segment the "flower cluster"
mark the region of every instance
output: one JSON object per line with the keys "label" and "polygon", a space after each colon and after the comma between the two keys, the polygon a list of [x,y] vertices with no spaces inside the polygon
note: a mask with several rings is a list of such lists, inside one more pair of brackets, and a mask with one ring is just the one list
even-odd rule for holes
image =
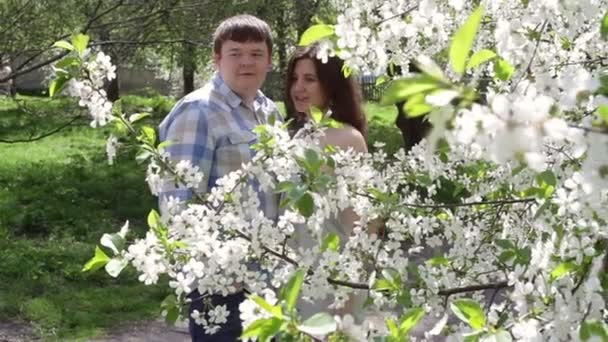
{"label": "flower cluster", "polygon": [[[283,315],[277,289],[288,287],[295,273],[304,277],[296,312],[308,318],[307,304],[322,303],[337,316],[323,335],[336,332],[355,340],[391,334],[397,341],[413,328],[397,328],[394,322],[416,322],[423,316],[428,331],[413,331],[417,337],[459,340],[463,335],[497,340],[514,338],[525,341],[570,341],[598,331],[606,317],[606,264],[608,208],[608,134],[592,126],[594,108],[607,103],[597,63],[586,62],[603,56],[602,44],[598,43],[600,14],[596,8],[608,8],[607,0],[555,1],[480,1],[486,10],[474,50],[491,46],[498,56],[477,70],[446,72],[447,77],[477,88],[481,74],[495,76],[485,90],[484,100],[460,106],[451,103],[462,91],[457,87],[441,93],[426,94],[425,101],[439,108],[431,112],[429,119],[435,128],[428,138],[408,152],[363,154],[319,146],[323,128],[310,123],[292,139],[279,123],[258,128],[258,154],[240,170],[223,177],[207,195],[183,207],[175,197],[167,199],[171,210],[162,220],[151,213],[147,235],[115,253],[110,263],[134,265],[142,282],[153,285],[165,276],[179,303],[186,301],[186,294],[195,289],[202,295],[234,293],[245,287],[255,295],[239,307],[246,328],[268,320],[292,320],[298,331],[317,337],[319,330],[308,330],[296,314]],[[409,61],[421,55],[437,57],[472,9],[470,2],[446,0],[399,1],[336,1],[339,11],[332,51],[327,40],[319,59],[335,52],[354,69],[383,72],[389,63],[400,65],[406,74]],[[159,147],[151,153],[146,179],[155,194],[169,183],[195,190],[204,176],[187,160],[173,165]],[[280,192],[283,211],[276,220],[262,214],[251,178],[261,190]],[[229,316],[225,307],[216,307],[205,313],[195,312],[192,317],[212,334]],[[75,81],[81,101],[91,109],[90,95],[103,79],[90,76],[90,81]],[[111,75],[104,58],[86,66]],[[505,78],[499,64],[507,61],[518,70]],[[349,211],[358,218],[345,228],[342,217]]]}
{"label": "flower cluster", "polygon": [[107,98],[107,93],[102,88],[106,79],[109,81],[116,77],[115,72],[116,68],[111,62],[109,56],[100,51],[95,54],[95,58],[90,58],[83,67],[87,69],[87,77],[80,79],[71,79],[68,85],[68,91],[70,95],[79,98],[79,106],[86,107],[92,118],[91,127],[103,126],[112,120],[112,104]]}

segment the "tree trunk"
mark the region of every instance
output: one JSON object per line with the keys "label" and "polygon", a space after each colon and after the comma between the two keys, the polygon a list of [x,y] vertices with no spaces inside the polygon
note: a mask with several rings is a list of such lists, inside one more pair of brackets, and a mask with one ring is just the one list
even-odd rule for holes
{"label": "tree trunk", "polygon": [[398,112],[395,124],[401,132],[404,142],[404,147],[407,152],[415,145],[421,141],[428,133],[431,127],[429,122],[424,120],[424,116],[420,116],[415,118],[408,118],[403,108],[404,102],[395,104]]}
{"label": "tree trunk", "polygon": [[[117,101],[120,97],[119,78],[120,77],[119,68],[120,63],[119,54],[116,50],[111,47],[105,51],[110,57],[112,64],[116,66],[116,77],[112,80],[106,83],[104,87],[109,101],[113,102]],[[101,30],[99,34],[100,38],[105,41],[111,39],[109,32],[106,30]]]}
{"label": "tree trunk", "polygon": [[[107,96],[109,101],[114,102],[120,98],[119,77],[118,69],[117,67],[116,77],[107,84],[106,88]],[[114,60],[114,58],[111,59]]]}
{"label": "tree trunk", "polygon": [[[280,89],[279,98],[283,98],[285,93],[285,83],[287,68],[287,30],[277,30],[277,38],[276,42],[278,58],[278,62],[280,85]],[[285,20],[285,9],[284,6],[282,12],[277,21],[278,27],[287,27]]]}
{"label": "tree trunk", "polygon": [[311,21],[317,10],[319,4],[319,0],[296,0],[295,3],[297,16],[296,17],[297,35],[298,43],[303,33],[310,25]]}
{"label": "tree trunk", "polygon": [[196,69],[196,64],[194,60],[195,50],[194,46],[185,42],[183,46],[182,65],[183,89],[183,94],[184,96],[194,91],[194,77]]}

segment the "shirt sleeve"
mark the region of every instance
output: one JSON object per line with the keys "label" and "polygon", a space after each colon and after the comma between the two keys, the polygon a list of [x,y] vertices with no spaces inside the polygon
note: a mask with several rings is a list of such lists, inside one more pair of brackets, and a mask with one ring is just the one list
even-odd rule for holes
{"label": "shirt sleeve", "polygon": [[[163,122],[160,127],[160,140],[171,142],[164,150],[169,154],[171,161],[175,164],[182,160],[188,160],[195,166],[199,166],[199,171],[203,173],[203,178],[196,190],[197,193],[207,193],[208,185],[215,147],[215,142],[211,134],[211,130],[209,126],[209,109],[199,102],[181,102],[170,112],[167,122]],[[163,211],[163,202],[173,197],[181,201],[185,201],[193,197],[193,191],[181,185],[176,187],[174,180],[166,179],[163,188],[159,195],[159,206]]]}

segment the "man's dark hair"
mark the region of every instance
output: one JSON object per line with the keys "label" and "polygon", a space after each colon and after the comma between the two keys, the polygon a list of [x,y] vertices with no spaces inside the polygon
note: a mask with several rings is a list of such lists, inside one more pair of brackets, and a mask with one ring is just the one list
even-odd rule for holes
{"label": "man's dark hair", "polygon": [[249,42],[265,42],[270,56],[272,53],[272,37],[270,28],[266,22],[252,15],[243,14],[228,18],[221,22],[213,34],[214,47],[214,53],[219,54],[224,42],[230,40],[242,43]]}

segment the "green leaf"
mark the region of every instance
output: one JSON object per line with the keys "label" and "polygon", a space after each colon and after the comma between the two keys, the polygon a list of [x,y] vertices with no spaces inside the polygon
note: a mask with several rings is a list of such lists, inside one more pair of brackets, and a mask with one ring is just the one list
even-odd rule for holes
{"label": "green leaf", "polygon": [[513,250],[507,250],[503,252],[498,256],[498,258],[499,260],[504,263],[509,261],[516,257],[516,252]]}
{"label": "green leaf", "polygon": [[82,56],[87,47],[89,40],[89,36],[82,34],[79,34],[72,36],[72,44],[76,52],[77,51]]}
{"label": "green leaf", "polygon": [[95,253],[94,257],[87,262],[84,266],[82,270],[82,272],[91,271],[95,271],[104,266],[108,263],[110,259],[103,251],[99,246],[96,246]]}
{"label": "green leaf", "polygon": [[598,119],[600,124],[608,125],[608,105],[604,104],[599,106],[595,113]]}
{"label": "green leaf", "polygon": [[318,25],[314,25],[308,28],[302,35],[299,44],[301,46],[306,46],[311,44],[316,41],[329,37],[335,34],[335,30],[333,25],[319,24]]}
{"label": "green leaf", "polygon": [[422,104],[417,104],[413,106],[412,107],[407,113],[407,117],[411,118],[418,117],[425,114],[429,113],[433,108],[433,106],[425,103],[420,103]]}
{"label": "green leaf", "polygon": [[477,67],[478,66],[491,60],[497,56],[495,52],[491,50],[486,49],[482,49],[473,54],[470,59],[468,63],[466,68],[468,69],[472,69]]}
{"label": "green leaf", "polygon": [[567,261],[559,264],[553,269],[550,275],[551,282],[557,280],[561,278],[570,272],[577,268],[578,265],[572,261]]}
{"label": "green leaf", "polygon": [[406,336],[409,332],[418,322],[425,314],[424,309],[420,308],[414,308],[410,310],[402,317],[401,322],[399,329],[401,336]]}
{"label": "green leaf", "polygon": [[412,77],[400,79],[393,81],[383,94],[381,101],[381,105],[389,105],[404,101],[411,96],[423,92],[438,89],[441,85],[438,80],[425,75],[421,75]]}
{"label": "green leaf", "polygon": [[67,56],[65,57],[55,64],[55,67],[63,69],[67,68],[71,66],[76,66],[80,64],[80,60],[78,57],[74,56]]}
{"label": "green leaf", "polygon": [[512,76],[514,72],[514,68],[513,67],[509,62],[502,58],[500,58],[495,62],[494,66],[494,70],[496,77],[503,81],[505,81],[509,80]]}
{"label": "green leaf", "polygon": [[316,314],[309,318],[305,321],[299,326],[298,325],[298,330],[310,335],[315,336],[324,336],[336,330],[337,326],[336,322],[332,316],[324,312],[321,312]]}
{"label": "green leaf", "polygon": [[65,74],[61,74],[63,75],[60,75],[51,82],[49,86],[49,96],[52,97],[61,92],[69,80],[70,80],[71,76]]}
{"label": "green leaf", "polygon": [[263,298],[255,294],[253,294],[248,297],[252,300],[262,308],[275,317],[281,319],[284,317],[280,306],[276,306],[269,303]]}
{"label": "green leaf", "polygon": [[149,158],[154,155],[149,151],[147,150],[140,150],[137,154],[135,158],[138,163],[142,163],[149,159]]}
{"label": "green leaf", "polygon": [[100,241],[101,245],[108,248],[113,251],[115,255],[118,255],[124,248],[125,243],[125,239],[117,233],[110,234],[104,233]]}
{"label": "green leaf", "polygon": [[352,75],[353,71],[347,64],[344,64],[342,67],[342,72],[344,76],[344,78],[348,78]]}
{"label": "green leaf", "polygon": [[62,40],[63,41],[58,41],[53,44],[53,47],[61,48],[69,51],[73,51],[74,50],[74,46],[70,43]]}
{"label": "green leaf", "polygon": [[319,123],[323,120],[324,116],[324,113],[318,108],[313,106],[313,107],[310,108],[311,116],[314,122]]}
{"label": "green leaf", "polygon": [[320,168],[322,164],[322,160],[320,159],[319,155],[315,150],[311,149],[306,149],[304,153],[304,156],[310,169],[309,172],[316,174],[320,171]]}
{"label": "green leaf", "polygon": [[467,58],[474,42],[484,10],[482,6],[479,6],[469,17],[462,26],[458,29],[454,35],[450,46],[449,55],[450,62],[453,70],[458,73],[461,74],[465,72],[465,68],[467,64]]}
{"label": "green leaf", "polygon": [[338,234],[334,233],[328,233],[325,237],[322,244],[321,248],[321,252],[323,252],[329,249],[329,250],[333,251],[337,251],[340,245],[340,238]]}
{"label": "green leaf", "polygon": [[151,116],[151,114],[149,113],[145,113],[137,113],[130,115],[128,120],[129,120],[130,123],[134,123],[147,117]]}
{"label": "green leaf", "polygon": [[587,341],[594,337],[598,337],[598,341],[608,341],[608,326],[603,322],[596,320],[589,320],[591,321],[586,321],[582,323],[580,328],[579,335],[582,341]]}
{"label": "green leaf", "polygon": [[299,198],[295,204],[297,209],[303,216],[307,218],[311,216],[313,214],[314,210],[314,201],[312,195],[308,192],[306,192]]}
{"label": "green leaf", "polygon": [[529,265],[531,258],[531,249],[530,247],[526,247],[516,251],[516,257],[515,264],[519,264],[523,266],[525,266]]}
{"label": "green leaf", "polygon": [[302,285],[304,279],[305,271],[299,268],[294,274],[288,282],[281,290],[281,294],[280,295],[281,299],[285,301],[287,310],[290,312],[294,309],[298,299]]}
{"label": "green leaf", "polygon": [[487,332],[483,331],[476,331],[474,332],[463,334],[464,340],[463,338],[463,342],[478,342],[482,341],[479,339]]}
{"label": "green leaf", "polygon": [[275,188],[275,192],[277,193],[281,193],[290,192],[294,187],[295,186],[293,182],[291,181],[284,181],[277,184],[277,186]]}
{"label": "green leaf", "polygon": [[386,75],[382,75],[376,79],[375,86],[378,86],[385,83],[386,82],[390,80],[390,77]]}
{"label": "green leaf", "polygon": [[458,318],[464,322],[470,325],[474,330],[480,330],[484,328],[486,322],[485,315],[482,308],[476,301],[469,299],[460,299],[455,301],[450,304],[451,309]]}
{"label": "green leaf", "polygon": [[161,226],[161,221],[160,216],[157,211],[153,209],[153,210],[150,211],[148,216],[147,218],[147,222],[149,227],[155,229]]}
{"label": "green leaf", "polygon": [[421,56],[416,59],[415,64],[424,74],[442,82],[448,82],[442,70],[432,59],[427,56]]}
{"label": "green leaf", "polygon": [[174,294],[170,294],[162,301],[161,305],[161,309],[166,312],[165,318],[165,322],[169,325],[173,326],[179,317],[180,311],[180,307],[176,297]]}
{"label": "green leaf", "polygon": [[399,331],[393,319],[389,318],[386,319],[386,324],[392,337],[396,339],[399,338]]}
{"label": "green leaf", "polygon": [[392,268],[384,268],[381,273],[384,278],[385,279],[390,282],[391,285],[393,289],[398,290],[401,288],[401,277],[400,273],[396,270]]}
{"label": "green leaf", "polygon": [[169,140],[165,140],[167,141],[164,141],[158,144],[157,147],[159,149],[164,149],[164,148],[173,144],[173,142]]}
{"label": "green leaf", "polygon": [[602,39],[608,41],[608,11],[604,16],[601,23],[600,31]]}
{"label": "green leaf", "polygon": [[495,244],[500,247],[504,249],[515,249],[516,247],[514,243],[510,240],[504,239],[497,239],[496,241],[495,239]]}
{"label": "green leaf", "polygon": [[550,207],[551,203],[550,201],[545,201],[537,210],[534,216],[533,221],[536,221],[542,214],[542,213]]}
{"label": "green leaf", "polygon": [[108,274],[113,277],[116,278],[121,272],[128,264],[127,260],[121,257],[119,258],[113,258],[105,265],[105,269]]}
{"label": "green leaf", "polygon": [[374,289],[378,291],[389,290],[393,290],[394,288],[393,284],[388,280],[386,279],[377,279],[374,284],[373,287]]}
{"label": "green leaf", "polygon": [[396,299],[397,299],[398,304],[405,308],[409,308],[413,305],[410,291],[405,288],[400,290],[398,295]]}
{"label": "green leaf", "polygon": [[436,266],[434,267],[441,266],[449,266],[450,262],[445,256],[437,256],[432,258],[427,261],[431,266]]}
{"label": "green leaf", "polygon": [[538,185],[542,187],[546,185],[556,186],[557,182],[556,176],[555,175],[552,171],[548,170],[547,170],[540,173],[536,176],[536,178]]}
{"label": "green leaf", "polygon": [[155,145],[156,141],[156,130],[153,128],[149,126],[143,126],[141,127],[142,139],[145,143],[146,142],[151,145]]}
{"label": "green leaf", "polygon": [[257,338],[258,341],[265,342],[278,333],[283,323],[282,320],[275,317],[271,317],[273,318],[259,319],[251,323],[243,332],[241,336],[243,338]]}
{"label": "green leaf", "polygon": [[504,330],[500,330],[490,335],[484,336],[482,340],[480,341],[487,342],[512,342],[512,338],[510,334],[506,331]]}

